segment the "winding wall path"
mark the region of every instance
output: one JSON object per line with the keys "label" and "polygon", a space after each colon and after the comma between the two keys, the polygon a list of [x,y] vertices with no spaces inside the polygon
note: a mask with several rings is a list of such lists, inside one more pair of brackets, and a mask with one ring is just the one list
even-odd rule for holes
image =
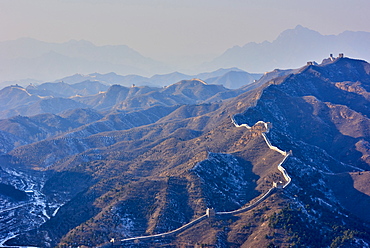
{"label": "winding wall path", "polygon": [[[147,240],[159,238],[164,238],[170,236],[175,235],[191,227],[205,219],[214,215],[229,215],[238,214],[250,210],[254,208],[262,202],[278,189],[274,186],[273,186],[255,202],[249,206],[243,207],[233,211],[225,212],[214,212],[208,208],[206,213],[200,217],[172,231],[167,232],[153,235],[143,236],[123,239],[119,242],[127,242],[132,241]],[[284,156],[284,159],[279,163],[278,168],[283,175],[286,181],[282,188],[286,188],[291,182],[291,178],[285,169],[282,165],[286,160],[291,153],[281,150],[277,147],[272,145],[268,139],[265,133],[269,132],[268,124],[262,121],[260,121],[255,124],[262,124],[266,127],[266,132],[262,133],[264,139],[269,148],[278,152]],[[232,123],[237,127],[245,127],[250,130],[252,128],[246,124],[238,125],[232,116]]]}

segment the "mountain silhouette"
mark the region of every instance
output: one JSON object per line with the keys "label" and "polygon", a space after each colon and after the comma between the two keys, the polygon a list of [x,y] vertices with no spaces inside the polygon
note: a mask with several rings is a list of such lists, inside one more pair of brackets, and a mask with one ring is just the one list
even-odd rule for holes
{"label": "mountain silhouette", "polygon": [[320,60],[330,54],[335,54],[344,53],[348,56],[361,59],[370,60],[370,53],[368,47],[370,40],[370,32],[360,32],[346,31],[338,35],[323,35],[318,32],[299,25],[293,29],[289,29],[284,31],[272,42],[265,41],[261,43],[250,42],[242,46],[235,46],[226,50],[223,54],[211,61],[202,65],[202,70],[209,70],[226,67],[237,67],[250,72],[261,72],[270,71],[276,68],[284,69],[285,68],[295,68],[309,61],[314,61],[321,62]]}

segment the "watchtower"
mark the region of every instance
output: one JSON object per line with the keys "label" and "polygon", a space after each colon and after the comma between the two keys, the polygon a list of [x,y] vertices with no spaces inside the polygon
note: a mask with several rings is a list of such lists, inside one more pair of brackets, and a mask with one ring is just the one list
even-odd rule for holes
{"label": "watchtower", "polygon": [[208,218],[213,217],[216,215],[215,210],[212,208],[207,208],[206,213],[206,214]]}
{"label": "watchtower", "polygon": [[335,60],[335,57],[334,59],[333,54],[330,54],[330,60],[333,61]]}
{"label": "watchtower", "polygon": [[283,183],[282,181],[277,181],[279,182],[273,182],[273,187],[278,189],[282,189],[284,184]]}

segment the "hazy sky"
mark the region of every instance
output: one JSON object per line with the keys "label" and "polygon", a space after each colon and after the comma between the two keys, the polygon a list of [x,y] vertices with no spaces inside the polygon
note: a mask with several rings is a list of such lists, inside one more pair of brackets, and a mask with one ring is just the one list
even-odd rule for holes
{"label": "hazy sky", "polygon": [[64,42],[74,39],[78,40],[83,39],[88,40],[97,45],[108,45],[125,44],[146,56],[159,60],[168,61],[181,57],[218,55],[234,45],[243,45],[251,41],[260,42],[265,40],[272,41],[283,31],[299,24],[324,34],[338,34],[346,30],[359,31],[370,31],[370,0],[364,0],[226,0],[0,0],[0,41],[13,40],[22,37],[29,37],[49,42]]}

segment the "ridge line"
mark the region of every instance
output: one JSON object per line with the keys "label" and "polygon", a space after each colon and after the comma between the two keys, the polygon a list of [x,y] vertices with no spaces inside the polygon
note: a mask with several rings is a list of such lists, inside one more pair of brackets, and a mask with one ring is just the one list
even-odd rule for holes
{"label": "ridge line", "polygon": [[[210,217],[214,215],[219,215],[238,214],[252,209],[258,205],[265,200],[269,196],[276,191],[277,187],[278,186],[274,185],[255,202],[248,206],[237,209],[233,211],[225,212],[214,212],[214,210],[212,215],[212,209],[207,208],[206,213],[194,220],[174,230],[162,233],[152,235],[135,237],[128,238],[119,240],[120,242],[133,241],[149,239],[158,237],[159,238],[164,238],[167,236],[173,235],[183,231],[189,228],[205,219]],[[282,150],[275,146],[273,146],[265,134],[265,133],[269,132],[269,128],[267,123],[263,121],[259,121],[254,124],[262,123],[265,127],[266,131],[261,134],[269,148],[278,152],[284,156],[283,160],[277,166],[279,171],[283,174],[284,178],[287,182],[282,186],[283,189],[287,187],[291,182],[291,178],[285,169],[282,165],[291,154],[291,152],[287,152]],[[250,130],[251,128],[248,124],[237,124],[233,116],[232,115],[231,120],[235,127],[245,127]],[[112,244],[115,242],[114,239],[111,239]]]}

